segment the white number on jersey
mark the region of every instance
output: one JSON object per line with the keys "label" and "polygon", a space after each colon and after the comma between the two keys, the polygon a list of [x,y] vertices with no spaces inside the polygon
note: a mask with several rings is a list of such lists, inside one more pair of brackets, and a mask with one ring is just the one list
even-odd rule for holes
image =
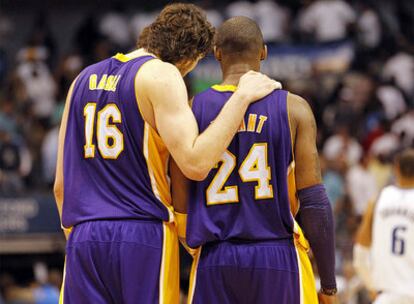
{"label": "white number on jersey", "polygon": [[[97,113],[97,141],[99,152],[104,159],[117,159],[124,148],[124,140],[123,135],[114,123],[121,123],[122,121],[121,113],[116,104],[107,104],[104,108]],[[91,158],[95,157],[95,145],[93,145],[94,124],[96,108],[96,103],[89,103],[84,107],[85,125],[85,137],[86,143],[84,147],[84,158]],[[109,123],[111,119],[113,123]]]}
{"label": "white number on jersey", "polygon": [[[238,171],[240,177],[243,182],[257,182],[255,189],[255,200],[266,199],[270,199],[274,197],[273,192],[273,188],[270,183],[271,177],[271,169],[268,165],[268,160],[267,143],[256,143],[251,148]],[[224,187],[228,179],[236,166],[236,158],[230,151],[225,151],[220,161],[222,163],[218,171],[209,186],[207,187],[206,194],[207,205],[212,205],[230,203],[235,203],[239,202],[238,189],[237,185]]]}

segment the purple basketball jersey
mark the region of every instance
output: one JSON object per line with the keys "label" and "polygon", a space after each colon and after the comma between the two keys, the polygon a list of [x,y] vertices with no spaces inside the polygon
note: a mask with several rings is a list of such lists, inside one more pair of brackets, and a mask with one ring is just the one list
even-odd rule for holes
{"label": "purple basketball jersey", "polygon": [[[187,233],[187,243],[194,248],[209,242],[232,240],[256,241],[292,238],[293,232],[293,220],[289,203],[287,174],[289,165],[293,158],[289,122],[287,108],[287,92],[282,90],[276,90],[266,97],[250,106],[247,111],[239,131],[235,136],[217,167],[212,170],[204,181],[191,183],[189,203]],[[195,97],[193,103],[193,111],[198,122],[199,129],[202,133],[216,117],[226,102],[230,97],[235,88],[231,86],[214,86]]]}
{"label": "purple basketball jersey", "polygon": [[102,61],[86,68],[79,76],[74,86],[70,106],[64,146],[64,181],[63,226],[70,227],[84,221],[106,219],[156,219],[167,221],[171,220],[169,185],[166,175],[166,170],[169,154],[158,134],[144,121],[139,110],[135,93],[135,78],[140,67],[154,57],[147,56],[130,59],[119,53],[114,57]]}

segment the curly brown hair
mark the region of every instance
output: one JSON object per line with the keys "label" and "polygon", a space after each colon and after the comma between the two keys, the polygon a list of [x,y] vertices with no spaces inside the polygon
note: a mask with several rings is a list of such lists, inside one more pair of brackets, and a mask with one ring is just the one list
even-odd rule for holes
{"label": "curly brown hair", "polygon": [[206,15],[200,8],[193,4],[174,3],[166,6],[153,23],[143,29],[138,40],[137,46],[157,55],[162,60],[173,64],[187,60],[194,60],[209,53],[212,47],[214,34],[214,28],[207,20]]}

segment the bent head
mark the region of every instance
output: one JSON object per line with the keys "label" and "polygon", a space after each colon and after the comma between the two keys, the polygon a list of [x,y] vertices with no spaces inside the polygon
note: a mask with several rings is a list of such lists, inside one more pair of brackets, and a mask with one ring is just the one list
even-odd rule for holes
{"label": "bent head", "polygon": [[175,65],[180,71],[183,76],[189,72],[195,67],[199,60],[205,56],[212,48],[214,33],[214,29],[208,21],[204,12],[198,6],[191,4],[187,4],[177,3],[175,4],[167,5],[152,24],[144,28],[138,40],[138,47],[154,54],[164,61]]}
{"label": "bent head", "polygon": [[260,69],[260,61],[266,59],[267,55],[267,49],[264,43],[262,32],[255,21],[246,17],[240,16],[226,20],[217,30],[214,45],[214,53],[216,58],[221,64],[223,69],[230,65],[237,64],[247,64],[251,66],[251,68],[257,71]]}
{"label": "bent head", "polygon": [[398,185],[404,187],[414,187],[414,149],[410,148],[412,149],[407,149],[403,151],[396,157],[395,168],[396,180]]}

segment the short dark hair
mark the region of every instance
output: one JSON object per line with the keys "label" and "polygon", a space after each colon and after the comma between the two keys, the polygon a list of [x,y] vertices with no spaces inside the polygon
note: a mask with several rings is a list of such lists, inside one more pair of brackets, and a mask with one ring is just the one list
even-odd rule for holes
{"label": "short dark hair", "polygon": [[224,55],[236,54],[243,57],[257,54],[263,48],[264,44],[263,36],[260,28],[255,21],[247,17],[241,16],[234,17],[227,20],[218,28],[215,37],[215,44],[216,48],[220,49]]}
{"label": "short dark hair", "polygon": [[137,44],[139,48],[143,48],[149,52],[153,53],[158,56],[161,60],[174,64],[183,60],[194,60],[201,56],[204,56],[211,51],[214,35],[214,28],[208,21],[205,13],[198,7],[192,4],[175,3],[166,6],[161,12],[153,23],[143,29]]}
{"label": "short dark hair", "polygon": [[396,163],[398,166],[399,171],[402,177],[412,179],[410,178],[414,178],[414,151],[413,147],[408,149],[404,150],[397,155],[396,158]]}

